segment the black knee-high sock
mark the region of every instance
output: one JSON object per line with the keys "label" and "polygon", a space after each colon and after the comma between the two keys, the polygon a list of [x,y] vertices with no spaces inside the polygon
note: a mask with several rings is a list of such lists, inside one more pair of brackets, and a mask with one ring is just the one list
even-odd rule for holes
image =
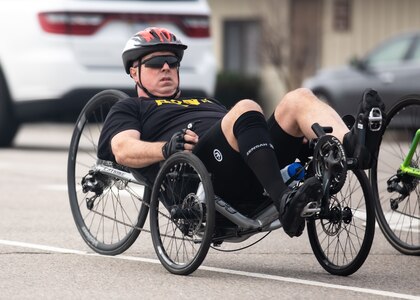
{"label": "black knee-high sock", "polygon": [[240,153],[244,160],[257,176],[263,186],[275,203],[278,201],[283,193],[287,188],[282,179],[279,168],[273,145],[272,145],[266,121],[264,117],[260,112],[254,111],[249,111],[240,116],[234,124],[233,131],[238,143]]}
{"label": "black knee-high sock", "polygon": [[306,159],[314,153],[310,153],[308,143],[303,144],[303,137],[296,137],[292,136],[283,130],[279,125],[275,119],[274,115],[273,113],[267,121],[268,128],[270,135],[271,140],[274,146],[277,159],[279,163],[279,167],[280,169],[287,165],[291,164],[295,161],[298,156],[301,160]]}

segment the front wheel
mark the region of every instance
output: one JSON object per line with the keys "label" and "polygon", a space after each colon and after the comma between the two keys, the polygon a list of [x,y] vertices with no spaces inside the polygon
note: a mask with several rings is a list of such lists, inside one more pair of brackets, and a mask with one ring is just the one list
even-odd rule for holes
{"label": "front wheel", "polygon": [[348,170],[344,185],[338,193],[330,197],[328,211],[319,214],[308,219],[307,224],[308,235],[312,249],[318,261],[325,270],[334,275],[340,275],[345,276],[350,275],[357,271],[364,263],[369,253],[373,241],[375,228],[375,219],[373,201],[373,197],[370,189],[370,185],[367,177],[363,170]]}
{"label": "front wheel", "polygon": [[210,176],[203,164],[194,154],[180,152],[171,156],[161,167],[153,186],[150,207],[150,226],[153,243],[156,253],[163,266],[171,273],[181,275],[188,275],[197,269],[205,258],[209,249],[213,234],[215,222],[215,211],[214,194]]}
{"label": "front wheel", "polygon": [[[412,255],[420,255],[420,177],[401,172],[400,168],[411,147],[415,133],[420,127],[420,96],[406,96],[390,109],[382,135],[377,160],[370,171],[370,177],[374,195],[377,221],[385,237],[392,246],[403,254]],[[413,153],[409,166],[415,168],[420,168],[420,148],[418,144]]]}

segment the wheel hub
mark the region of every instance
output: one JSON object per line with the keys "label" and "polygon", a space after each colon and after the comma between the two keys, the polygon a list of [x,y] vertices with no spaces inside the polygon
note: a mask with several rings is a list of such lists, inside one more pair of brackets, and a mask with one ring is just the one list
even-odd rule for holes
{"label": "wheel hub", "polygon": [[199,201],[198,196],[194,193],[189,193],[184,199],[181,205],[180,205],[171,209],[171,217],[183,234],[191,237],[199,232],[202,227],[203,220],[204,216],[204,211],[203,204]]}
{"label": "wheel hub", "polygon": [[331,205],[326,217],[321,219],[322,226],[325,233],[331,236],[338,234],[340,229],[342,228],[342,224],[350,224],[353,218],[353,214],[350,207],[347,206],[343,208],[340,204],[336,198]]}

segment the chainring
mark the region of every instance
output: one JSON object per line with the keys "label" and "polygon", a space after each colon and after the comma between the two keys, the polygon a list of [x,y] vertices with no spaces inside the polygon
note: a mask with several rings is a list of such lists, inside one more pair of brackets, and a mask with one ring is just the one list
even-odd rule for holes
{"label": "chainring", "polygon": [[313,161],[313,165],[315,173],[318,177],[323,179],[323,182],[329,181],[329,194],[333,195],[339,192],[345,183],[347,175],[347,168],[346,157],[343,146],[337,138],[331,135],[324,135],[318,139],[314,149]]}

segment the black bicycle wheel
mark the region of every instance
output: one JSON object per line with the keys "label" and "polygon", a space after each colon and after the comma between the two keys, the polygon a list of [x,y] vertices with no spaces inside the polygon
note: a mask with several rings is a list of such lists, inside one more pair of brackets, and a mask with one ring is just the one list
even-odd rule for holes
{"label": "black bicycle wheel", "polygon": [[119,100],[129,96],[117,90],[106,90],[97,94],[86,104],[77,120],[70,146],[68,161],[68,190],[71,209],[75,223],[84,241],[96,252],[107,255],[117,255],[128,249],[137,238],[146,220],[148,209],[147,203],[150,198],[150,188],[112,176],[106,175],[94,170],[98,162],[97,157],[97,142],[106,116],[111,107]]}
{"label": "black bicycle wheel", "polygon": [[375,220],[373,198],[367,176],[362,170],[348,170],[346,180],[341,190],[336,194],[330,197],[329,202],[329,214],[322,213],[309,219],[307,223],[308,235],[312,249],[318,261],[325,270],[334,275],[339,275],[346,276],[354,273],[363,265],[369,253],[373,241],[375,228]]}
{"label": "black bicycle wheel", "polygon": [[157,255],[163,266],[171,273],[181,275],[188,275],[197,269],[205,258],[209,249],[214,229],[215,217],[215,208],[213,187],[208,172],[200,160],[193,154],[181,152],[173,155],[162,165],[153,186],[150,208],[150,225],[153,244]]}
{"label": "black bicycle wheel", "polygon": [[[370,177],[374,195],[377,221],[385,237],[394,248],[404,254],[413,255],[420,255],[420,189],[419,182],[420,178],[399,172],[400,167],[409,151],[415,133],[420,127],[420,96],[408,96],[403,98],[389,110],[379,149],[377,161],[371,169]],[[420,168],[420,148],[417,146],[410,164],[411,167]]]}

